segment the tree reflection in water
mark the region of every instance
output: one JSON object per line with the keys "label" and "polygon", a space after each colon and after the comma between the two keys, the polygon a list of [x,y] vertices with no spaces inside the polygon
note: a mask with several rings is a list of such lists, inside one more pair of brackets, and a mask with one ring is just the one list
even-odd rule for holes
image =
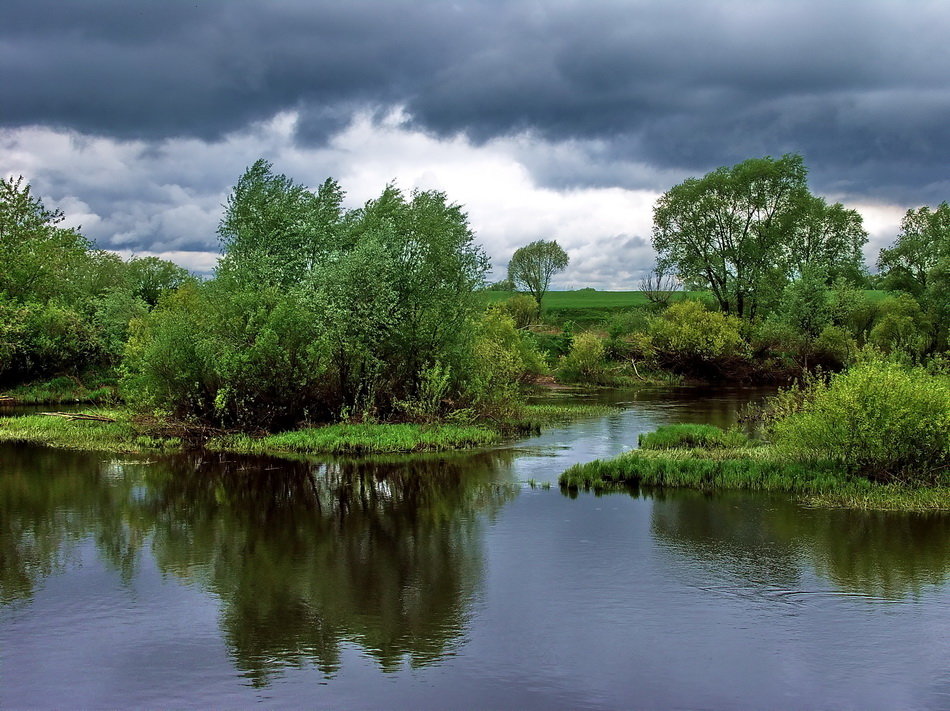
{"label": "tree reflection in water", "polygon": [[665,493],[653,492],[652,527],[654,535],[677,551],[718,571],[722,571],[750,582],[764,581],[793,588],[799,583],[804,564],[845,592],[891,599],[920,595],[925,587],[941,585],[950,577],[950,516],[943,514],[923,514],[892,512],[870,512],[836,509],[805,509],[785,497],[734,492],[709,496],[692,490]]}
{"label": "tree reflection in water", "polygon": [[146,540],[161,570],[186,582],[199,584],[222,600],[222,626],[236,665],[260,686],[284,666],[311,662],[328,675],[339,669],[342,644],[356,643],[388,672],[407,662],[415,667],[439,660],[460,643],[483,574],[482,527],[518,490],[496,480],[510,453],[314,463],[202,455],[181,456],[154,463],[105,462],[88,455],[30,448],[6,448],[0,486],[0,590],[3,602],[29,598],[43,578],[64,566],[75,543],[93,536],[100,554],[128,581],[134,576],[137,558]]}

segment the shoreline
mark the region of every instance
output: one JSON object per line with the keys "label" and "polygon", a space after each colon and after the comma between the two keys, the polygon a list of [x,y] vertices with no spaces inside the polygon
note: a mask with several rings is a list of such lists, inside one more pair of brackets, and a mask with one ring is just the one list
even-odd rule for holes
{"label": "shoreline", "polygon": [[286,454],[353,455],[467,451],[500,444],[519,435],[536,434],[543,427],[580,418],[605,414],[616,409],[606,405],[533,404],[524,406],[517,417],[504,422],[462,424],[439,422],[422,424],[406,423],[351,423],[329,424],[255,436],[241,432],[226,432],[136,415],[125,408],[90,408],[84,412],[103,420],[74,420],[42,414],[0,416],[0,442],[20,442],[55,448],[134,454],[172,453],[190,449],[275,456]]}

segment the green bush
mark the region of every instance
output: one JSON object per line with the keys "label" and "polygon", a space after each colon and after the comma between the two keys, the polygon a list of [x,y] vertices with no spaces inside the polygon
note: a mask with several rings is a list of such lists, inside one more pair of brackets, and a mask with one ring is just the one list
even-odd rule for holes
{"label": "green bush", "polygon": [[13,303],[0,300],[0,383],[20,382],[60,373],[77,374],[102,358],[103,350],[100,335],[91,321],[76,310],[53,303]]}
{"label": "green bush", "polygon": [[499,304],[494,308],[499,308],[512,319],[516,327],[520,329],[529,326],[537,321],[539,314],[539,309],[537,301],[533,296],[526,294],[517,294]]}
{"label": "green bush", "polygon": [[607,365],[605,357],[605,346],[603,340],[593,333],[586,332],[577,335],[573,340],[569,353],[561,361],[558,371],[558,375],[561,380],[567,382],[583,382],[599,384],[604,382],[607,372]]}
{"label": "green bush", "polygon": [[657,359],[661,365],[681,374],[704,376],[722,374],[732,370],[747,358],[747,346],[740,334],[740,318],[718,312],[708,311],[702,304],[692,300],[683,300],[672,305],[660,315],[649,320],[649,332]]}
{"label": "green bush", "polygon": [[822,367],[832,370],[839,370],[850,365],[855,361],[859,349],[857,342],[846,330],[838,326],[830,325],[825,327],[813,343],[814,361]]}
{"label": "green bush", "polygon": [[794,458],[834,462],[846,467],[848,471],[874,479],[935,483],[947,478],[950,464],[950,386],[947,379],[929,374],[922,369],[910,368],[882,360],[872,360],[859,363],[846,372],[834,376],[828,383],[816,382],[788,415],[777,420],[772,427],[775,444]]}
{"label": "green bush", "polygon": [[544,360],[530,335],[518,330],[510,317],[496,310],[488,310],[476,325],[476,333],[464,372],[460,404],[473,409],[477,414],[498,418],[511,417],[521,404],[520,384],[546,371]]}
{"label": "green bush", "polygon": [[282,294],[276,289],[243,290],[222,288],[219,283],[185,286],[146,317],[134,322],[124,364],[123,390],[131,403],[145,409],[164,409],[181,418],[254,429],[264,429],[323,415],[329,408],[327,359],[321,348],[316,313],[297,294]]}

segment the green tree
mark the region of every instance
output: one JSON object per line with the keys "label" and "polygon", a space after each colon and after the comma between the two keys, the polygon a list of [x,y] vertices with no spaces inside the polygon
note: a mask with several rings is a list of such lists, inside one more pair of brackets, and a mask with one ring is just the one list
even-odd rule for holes
{"label": "green tree", "polygon": [[225,213],[218,230],[224,257],[218,265],[218,271],[249,284],[262,284],[287,287],[300,283],[329,253],[338,247],[342,230],[342,205],[343,193],[338,184],[328,178],[315,193],[282,174],[274,174],[271,163],[261,159],[248,168],[238,181],[227,201]]}
{"label": "green tree", "polygon": [[153,256],[139,258],[133,256],[127,264],[127,277],[132,295],[152,307],[156,306],[159,299],[163,294],[179,288],[193,278],[187,270],[172,262]]}
{"label": "green tree", "polygon": [[532,295],[538,303],[539,312],[553,275],[562,271],[568,266],[569,257],[556,241],[537,240],[515,251],[508,265],[508,277],[516,286]]}
{"label": "green tree", "polygon": [[791,278],[799,278],[810,268],[823,270],[827,285],[839,279],[861,284],[866,281],[866,269],[864,265],[862,247],[869,239],[858,211],[846,209],[840,202],[830,205],[821,197],[808,194],[801,196],[799,203],[789,215],[787,233],[792,236],[787,244]]}
{"label": "green tree", "polygon": [[75,230],[60,226],[65,218],[61,211],[47,209],[41,200],[33,195],[29,184],[21,177],[0,180],[0,292],[18,301],[34,299],[43,301],[59,297],[73,302],[81,293],[91,244]]}
{"label": "green tree", "polygon": [[901,223],[901,230],[893,246],[881,250],[878,266],[884,275],[884,284],[887,289],[907,291],[917,297],[924,295],[932,280],[933,272],[942,261],[950,260],[950,205],[944,202],[935,209],[925,206],[907,211]]}
{"label": "green tree", "polygon": [[830,278],[859,264],[860,246],[866,239],[858,214],[837,205],[829,206],[808,192],[805,167],[799,155],[786,155],[779,159],[751,159],[730,167],[722,167],[700,178],[691,178],[670,189],[658,201],[654,210],[653,245],[658,254],[658,267],[675,272],[682,281],[711,291],[723,312],[754,319],[769,303],[774,303],[787,281],[797,278],[807,264],[824,266]]}

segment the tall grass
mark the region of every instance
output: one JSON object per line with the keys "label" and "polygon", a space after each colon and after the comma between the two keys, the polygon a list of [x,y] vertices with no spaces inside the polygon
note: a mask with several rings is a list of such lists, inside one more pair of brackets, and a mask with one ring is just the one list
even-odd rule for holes
{"label": "tall grass", "polygon": [[640,448],[653,450],[681,448],[718,448],[735,449],[752,445],[746,434],[736,429],[725,430],[711,425],[691,424],[675,424],[663,426],[652,432],[640,434],[638,442]]}
{"label": "tall grass", "polygon": [[558,482],[562,488],[601,491],[635,486],[654,487],[691,488],[704,490],[733,489],[818,493],[835,490],[846,480],[826,464],[809,464],[782,461],[770,448],[761,447],[747,450],[700,449],[688,450],[681,449],[635,450],[610,460],[599,460],[573,466],[561,475]]}
{"label": "tall grass", "polygon": [[92,374],[79,378],[60,376],[47,380],[39,381],[18,386],[3,393],[19,404],[65,404],[69,403],[98,404],[115,403],[118,399],[115,377]]}
{"label": "tall grass", "polygon": [[92,414],[113,418],[116,422],[105,422],[86,420],[67,420],[63,418],[40,415],[28,415],[0,418],[0,441],[25,442],[60,448],[127,453],[173,450],[182,446],[179,438],[157,436],[132,421],[127,412],[116,410],[100,410],[88,411]]}
{"label": "tall grass", "polygon": [[478,426],[398,424],[341,424],[285,432],[256,438],[243,434],[227,435],[211,439],[206,445],[208,449],[243,453],[266,454],[282,453],[347,454],[402,453],[453,450],[487,446],[497,443],[501,438],[497,431]]}

